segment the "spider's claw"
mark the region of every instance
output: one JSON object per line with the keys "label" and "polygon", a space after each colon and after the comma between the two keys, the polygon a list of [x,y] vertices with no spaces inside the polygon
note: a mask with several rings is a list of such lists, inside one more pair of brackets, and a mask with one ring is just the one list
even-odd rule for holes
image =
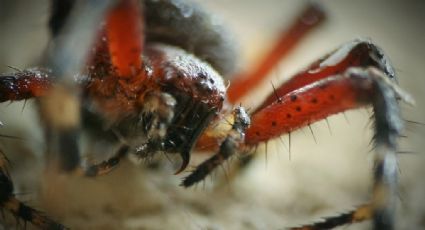
{"label": "spider's claw", "polygon": [[182,151],[180,154],[180,155],[182,159],[182,163],[180,167],[174,174],[175,175],[176,175],[182,172],[188,165],[190,161],[190,152],[188,151]]}

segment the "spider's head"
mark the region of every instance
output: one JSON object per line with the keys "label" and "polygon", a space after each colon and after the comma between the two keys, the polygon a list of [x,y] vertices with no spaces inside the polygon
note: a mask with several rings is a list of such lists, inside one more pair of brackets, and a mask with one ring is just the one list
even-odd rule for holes
{"label": "spider's head", "polygon": [[148,77],[154,84],[153,90],[144,95],[142,104],[143,110],[143,117],[145,129],[148,138],[147,142],[138,154],[151,154],[158,151],[162,151],[168,153],[179,153],[182,158],[182,164],[177,173],[185,169],[189,162],[192,149],[198,138],[216,115],[221,109],[223,105],[225,93],[225,87],[221,77],[211,66],[180,49],[169,46],[156,44],[147,46],[144,59],[148,68],[152,70]]}

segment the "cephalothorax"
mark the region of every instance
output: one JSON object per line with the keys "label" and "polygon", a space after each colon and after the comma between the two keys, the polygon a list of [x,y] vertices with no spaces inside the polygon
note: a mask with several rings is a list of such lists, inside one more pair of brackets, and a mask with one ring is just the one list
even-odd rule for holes
{"label": "cephalothorax", "polygon": [[[382,50],[368,40],[356,40],[348,43],[314,63],[281,85],[275,88],[259,107],[249,114],[240,106],[233,106],[254,87],[295,44],[303,35],[323,21],[325,13],[316,5],[309,5],[288,31],[280,37],[276,45],[255,70],[232,77],[236,73],[235,54],[232,40],[223,27],[198,6],[179,0],[128,0],[106,1],[90,16],[90,3],[54,0],[50,24],[52,43],[44,68],[30,69],[10,74],[3,74],[0,78],[0,102],[39,98],[40,114],[44,122],[52,161],[57,161],[60,169],[88,176],[97,176],[108,172],[118,164],[121,158],[129,154],[142,158],[161,152],[181,155],[182,163],[176,173],[183,172],[189,163],[191,153],[197,148],[213,152],[213,156],[200,165],[183,180],[182,185],[188,187],[202,180],[213,170],[234,154],[247,152],[262,143],[337,113],[367,105],[373,105],[375,122],[375,145],[376,149],[373,200],[348,213],[328,218],[321,222],[292,229],[325,229],[373,218],[375,229],[394,229],[393,221],[397,175],[395,167],[397,140],[404,126],[399,114],[398,100],[411,101],[410,97],[397,87],[394,71]],[[0,205],[26,221],[30,221],[41,228],[50,229],[61,229],[65,227],[16,200],[13,195],[12,184],[3,166],[0,175],[0,201]],[[80,132],[85,132],[94,139],[118,147],[113,157],[98,164],[82,167],[78,144]],[[94,47],[88,50],[72,51],[66,42],[84,36],[93,38],[82,42],[83,47]],[[74,23],[85,16],[89,25],[80,30]],[[83,61],[75,61],[75,56],[85,57]],[[230,86],[222,79],[230,79]],[[0,161],[1,167],[5,161],[2,157]],[[226,127],[219,123],[230,123]],[[99,17],[102,23],[96,21]]]}

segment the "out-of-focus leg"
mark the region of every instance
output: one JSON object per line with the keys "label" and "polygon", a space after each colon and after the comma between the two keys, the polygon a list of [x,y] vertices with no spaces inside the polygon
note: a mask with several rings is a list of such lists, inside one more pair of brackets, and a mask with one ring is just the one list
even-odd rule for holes
{"label": "out-of-focus leg", "polygon": [[290,52],[311,30],[315,28],[323,22],[325,18],[325,14],[322,8],[316,3],[309,3],[290,27],[282,33],[275,44],[271,49],[259,63],[257,67],[249,72],[243,73],[235,77],[228,90],[228,98],[231,103],[237,103],[242,97],[246,95],[266,77],[269,72],[275,68],[278,62],[283,60]]}

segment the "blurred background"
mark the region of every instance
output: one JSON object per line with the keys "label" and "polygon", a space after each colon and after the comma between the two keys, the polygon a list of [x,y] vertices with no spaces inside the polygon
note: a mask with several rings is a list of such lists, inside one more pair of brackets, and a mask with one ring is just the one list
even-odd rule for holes
{"label": "blurred background", "polygon": [[[343,212],[368,201],[370,197],[372,164],[370,110],[364,109],[334,116],[329,119],[330,131],[324,121],[312,125],[317,144],[307,128],[293,133],[291,137],[291,157],[287,135],[282,137],[283,143],[279,140],[270,142],[258,150],[259,157],[243,175],[228,183],[219,174],[211,179],[221,186],[211,187],[208,180],[206,188],[184,189],[178,186],[181,177],[172,175],[172,169],[154,170],[124,162],[119,168],[109,175],[94,179],[76,178],[64,175],[49,175],[43,172],[43,142],[42,131],[32,102],[28,101],[23,109],[23,103],[3,103],[0,108],[0,119],[4,124],[0,129],[0,134],[22,137],[23,141],[0,138],[0,146],[11,160],[12,176],[16,182],[16,191],[19,198],[34,206],[47,211],[50,215],[75,229],[277,229],[317,220],[321,217]],[[368,1],[328,0],[322,2],[329,15],[328,21],[304,40],[288,59],[282,62],[263,84],[241,103],[246,107],[254,107],[272,90],[270,82],[276,85],[313,61],[348,41],[357,38],[370,38],[386,52],[397,71],[401,87],[413,95],[416,100],[416,106],[402,105],[404,119],[425,123],[425,90],[424,66],[425,54],[425,1]],[[241,55],[240,68],[250,68],[267,51],[280,31],[284,30],[306,2],[294,0],[218,0],[202,1],[198,1],[224,21],[234,33],[240,44]],[[21,69],[33,66],[42,54],[48,40],[46,25],[49,12],[48,1],[24,1],[0,0],[0,72],[13,72],[10,66]],[[425,126],[407,123],[405,132],[406,138],[402,138],[400,150],[414,153],[400,155],[400,177],[398,213],[398,229],[425,229],[425,180],[421,179],[425,172],[424,140]],[[370,229],[370,222],[348,226],[341,229]],[[5,224],[5,228],[13,226],[13,222]]]}

